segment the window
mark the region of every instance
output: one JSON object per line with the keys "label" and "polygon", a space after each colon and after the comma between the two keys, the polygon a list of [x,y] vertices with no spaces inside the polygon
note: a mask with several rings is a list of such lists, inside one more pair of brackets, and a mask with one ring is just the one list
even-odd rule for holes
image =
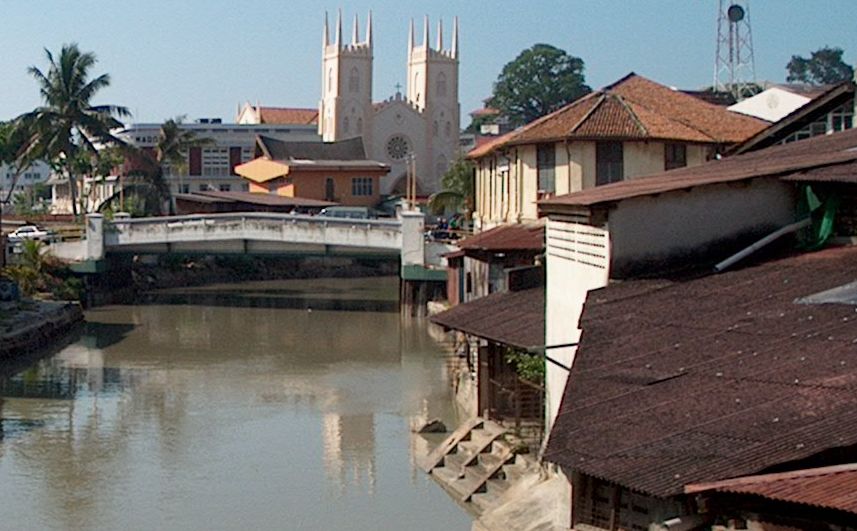
{"label": "window", "polygon": [[325,183],[325,201],[335,201],[335,183],[333,177],[327,177]]}
{"label": "window", "polygon": [[546,194],[553,194],[555,191],[555,177],[556,165],[555,154],[556,152],[554,144],[537,144],[537,161],[538,191],[540,196]]}
{"label": "window", "polygon": [[356,177],[352,179],[352,196],[369,196],[373,195],[373,182],[371,177]]}
{"label": "window", "polygon": [[332,92],[333,90],[333,69],[331,66],[328,70],[327,83],[327,88],[328,92]]}
{"label": "window", "polygon": [[360,86],[360,81],[358,69],[354,66],[351,70],[349,78],[349,92],[354,93],[359,92]]}
{"label": "window", "polygon": [[445,74],[442,71],[438,76],[436,83],[436,95],[439,97],[446,97],[447,93],[447,79]]}
{"label": "window", "polygon": [[362,118],[358,118],[357,121],[357,132],[358,134],[362,134],[363,130],[363,123]]}
{"label": "window", "polygon": [[451,122],[447,121],[444,126],[444,134],[446,138],[449,138],[451,134]]}
{"label": "window", "polygon": [[409,142],[403,135],[396,135],[389,139],[386,147],[386,151],[389,158],[396,161],[403,160],[411,150]]}
{"label": "window", "polygon": [[226,176],[231,173],[229,148],[204,148],[201,155],[202,171],[202,176]]}
{"label": "window", "polygon": [[231,190],[231,185],[229,184],[220,184],[219,187],[219,191],[224,192],[230,192]]}
{"label": "window", "polygon": [[350,122],[348,117],[344,117],[343,120],[343,132],[345,133],[349,133],[350,126]]}
{"label": "window", "polygon": [[623,180],[623,146],[621,142],[596,142],[596,185],[603,185]]}
{"label": "window", "polygon": [[190,185],[188,184],[180,184],[179,187],[179,193],[186,194],[190,193]]}
{"label": "window", "polygon": [[687,159],[686,144],[677,144],[669,143],[665,145],[665,170],[669,170],[684,167],[687,165]]}

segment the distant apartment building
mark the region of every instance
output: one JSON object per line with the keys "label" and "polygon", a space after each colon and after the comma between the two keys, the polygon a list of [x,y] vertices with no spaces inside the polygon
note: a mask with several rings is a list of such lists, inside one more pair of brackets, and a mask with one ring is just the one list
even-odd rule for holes
{"label": "distant apartment building", "polygon": [[47,163],[39,161],[17,174],[17,178],[13,167],[6,165],[0,165],[0,200],[4,201],[8,195],[11,199],[18,193],[24,193],[32,189],[34,185],[46,183],[51,174],[51,169]]}
{"label": "distant apartment building", "polygon": [[[248,183],[235,173],[235,167],[253,159],[257,135],[265,135],[276,139],[293,142],[316,142],[320,140],[315,124],[229,124],[216,119],[199,119],[194,123],[181,124],[181,128],[193,132],[198,139],[210,139],[208,144],[188,150],[186,163],[181,167],[166,167],[166,176],[173,194],[211,191],[228,192],[248,190]],[[132,124],[116,135],[130,144],[145,150],[154,150],[157,145],[161,124]]]}

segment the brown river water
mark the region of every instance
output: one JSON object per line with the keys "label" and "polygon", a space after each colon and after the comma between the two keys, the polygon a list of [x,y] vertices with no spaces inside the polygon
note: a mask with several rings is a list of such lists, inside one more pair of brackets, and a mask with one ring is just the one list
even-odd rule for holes
{"label": "brown river water", "polygon": [[394,277],[256,282],[160,291],[141,304],[100,307],[87,312],[87,325],[71,343],[0,383],[0,529],[163,530],[469,530],[470,517],[415,465],[415,456],[425,451],[425,441],[409,432],[413,417],[439,417],[452,426],[456,423],[442,349],[429,334],[425,323],[400,319],[397,306],[398,281]]}

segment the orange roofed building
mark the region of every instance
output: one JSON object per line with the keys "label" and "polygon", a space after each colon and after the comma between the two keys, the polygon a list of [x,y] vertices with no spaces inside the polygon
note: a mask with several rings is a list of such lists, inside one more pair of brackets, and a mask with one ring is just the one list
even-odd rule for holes
{"label": "orange roofed building", "polygon": [[361,138],[354,138],[338,142],[286,142],[259,135],[256,144],[255,159],[235,168],[236,173],[248,181],[251,192],[325,201],[352,206],[375,206],[380,200],[380,178],[390,172],[390,167],[377,161],[367,160]]}

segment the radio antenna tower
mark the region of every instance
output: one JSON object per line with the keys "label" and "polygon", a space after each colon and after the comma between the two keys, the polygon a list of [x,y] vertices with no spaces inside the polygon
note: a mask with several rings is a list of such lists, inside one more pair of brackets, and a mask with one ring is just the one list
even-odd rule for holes
{"label": "radio antenna tower", "polygon": [[714,90],[729,92],[739,101],[754,94],[755,72],[752,35],[750,21],[749,0],[738,1],[730,0],[719,0],[719,7],[717,29],[717,39],[714,81]]}

